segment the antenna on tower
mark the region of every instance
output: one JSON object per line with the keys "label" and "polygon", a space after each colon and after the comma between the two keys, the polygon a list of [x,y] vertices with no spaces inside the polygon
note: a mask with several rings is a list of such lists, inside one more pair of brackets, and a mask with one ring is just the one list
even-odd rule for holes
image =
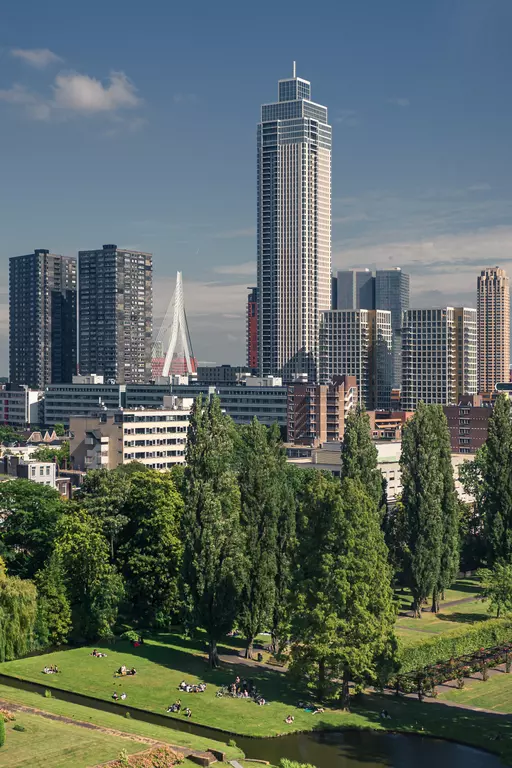
{"label": "antenna on tower", "polygon": [[196,362],[193,354],[191,341],[186,317],[183,292],[182,273],[177,271],[176,286],[153,348],[153,363],[154,373],[158,373],[156,369],[162,366],[161,375],[165,377],[171,374],[191,374],[196,372]]}
{"label": "antenna on tower", "polygon": [[293,78],[296,78],[296,61],[293,61]]}

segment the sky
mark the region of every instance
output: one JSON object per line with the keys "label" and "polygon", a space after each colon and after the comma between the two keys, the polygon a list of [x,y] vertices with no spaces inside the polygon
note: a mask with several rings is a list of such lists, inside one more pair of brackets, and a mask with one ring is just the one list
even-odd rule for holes
{"label": "sky", "polygon": [[159,325],[172,294],[177,270],[183,271],[185,301],[195,355],[200,361],[245,363],[245,290],[255,282],[256,244],[256,130],[261,104],[276,100],[278,79],[290,76],[295,59],[298,75],[312,82],[312,99],[327,106],[333,130],[332,181],[332,268],[400,266],[411,274],[412,306],[476,305],[476,276],[486,265],[499,265],[512,272],[512,47],[510,43],[512,4],[509,0],[358,0],[246,2],[189,0],[180,4],[163,0],[91,0],[80,4],[62,0],[4,0],[0,5],[0,375],[7,374],[8,305],[7,290],[8,258],[42,248],[68,255],[109,243],[154,253],[154,327]]}

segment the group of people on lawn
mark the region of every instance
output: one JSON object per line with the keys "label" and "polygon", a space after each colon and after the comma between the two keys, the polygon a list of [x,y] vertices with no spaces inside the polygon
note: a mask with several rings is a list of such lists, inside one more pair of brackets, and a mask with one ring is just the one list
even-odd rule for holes
{"label": "group of people on lawn", "polygon": [[[167,709],[167,713],[180,713],[182,708],[181,698],[172,705]],[[191,719],[192,713],[190,707],[186,707],[183,711],[184,716]]]}
{"label": "group of people on lawn", "polygon": [[194,684],[190,684],[185,681],[182,681],[178,689],[178,690],[189,693],[201,693],[205,691],[207,687],[205,683]]}
{"label": "group of people on lawn", "polygon": [[58,669],[57,665],[52,665],[50,666],[45,666],[43,670],[44,675],[45,674],[55,674],[59,673],[59,669]]}

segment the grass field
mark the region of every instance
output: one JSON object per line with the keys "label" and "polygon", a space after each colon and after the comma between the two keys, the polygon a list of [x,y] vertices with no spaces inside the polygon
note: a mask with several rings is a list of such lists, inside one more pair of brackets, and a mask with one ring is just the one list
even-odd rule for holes
{"label": "grass field", "polygon": [[[6,743],[0,751],[0,768],[64,768],[82,768],[115,759],[124,749],[130,754],[142,751],[146,748],[143,744],[120,737],[82,728],[78,726],[52,721],[40,716],[21,713],[16,716],[16,721],[6,723]],[[15,724],[25,726],[25,732],[18,732],[12,729]]]}
{"label": "grass field", "polygon": [[124,717],[122,709],[119,714],[104,712],[88,707],[66,702],[54,697],[45,699],[41,694],[14,689],[8,686],[0,685],[0,699],[49,712],[53,714],[112,729],[149,738],[176,746],[187,747],[200,751],[206,751],[210,747],[224,751],[229,759],[237,758],[243,756],[243,752],[235,747],[230,747],[222,742],[157,725]]}
{"label": "grass field", "polygon": [[492,710],[496,712],[508,714],[512,713],[512,674],[508,674],[498,671],[485,682],[475,679],[466,679],[464,688],[460,690],[456,689],[440,693],[440,698],[466,705]]}
{"label": "grass field", "polygon": [[[438,614],[433,614],[428,610],[423,610],[421,619],[398,615],[396,625],[396,633],[403,645],[410,645],[422,642],[430,636],[449,632],[468,623],[473,623],[491,618],[491,614],[487,611],[488,603],[478,598],[481,588],[478,581],[474,579],[463,579],[456,582],[452,589],[446,590],[445,597]],[[398,592],[399,610],[403,612],[410,611],[412,607],[412,598],[408,590]],[[474,598],[466,602],[453,605],[448,604],[454,601],[463,600]]]}

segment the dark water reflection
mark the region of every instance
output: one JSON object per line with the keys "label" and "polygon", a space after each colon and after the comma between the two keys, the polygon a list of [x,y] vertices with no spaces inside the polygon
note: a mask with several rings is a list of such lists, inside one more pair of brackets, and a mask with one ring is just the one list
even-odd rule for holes
{"label": "dark water reflection", "polygon": [[[275,765],[284,757],[302,762],[310,763],[319,768],[503,768],[503,764],[497,757],[469,747],[426,737],[388,734],[369,730],[299,734],[295,734],[269,739],[260,739],[235,736],[237,744],[249,758],[266,760]],[[226,742],[232,737],[228,734],[196,724],[75,693],[51,688],[55,698],[109,712],[120,714],[126,708],[133,718],[202,736],[220,742]],[[53,687],[22,680],[0,674],[0,682],[13,687],[42,694],[46,688]]]}
{"label": "dark water reflection", "polygon": [[317,768],[383,768],[384,766],[392,768],[503,768],[503,764],[498,757],[465,746],[426,737],[387,734],[371,731],[344,731],[346,732],[298,734],[265,740],[243,739],[237,738],[237,743],[249,757],[267,760],[277,766],[282,757],[313,764]]}

